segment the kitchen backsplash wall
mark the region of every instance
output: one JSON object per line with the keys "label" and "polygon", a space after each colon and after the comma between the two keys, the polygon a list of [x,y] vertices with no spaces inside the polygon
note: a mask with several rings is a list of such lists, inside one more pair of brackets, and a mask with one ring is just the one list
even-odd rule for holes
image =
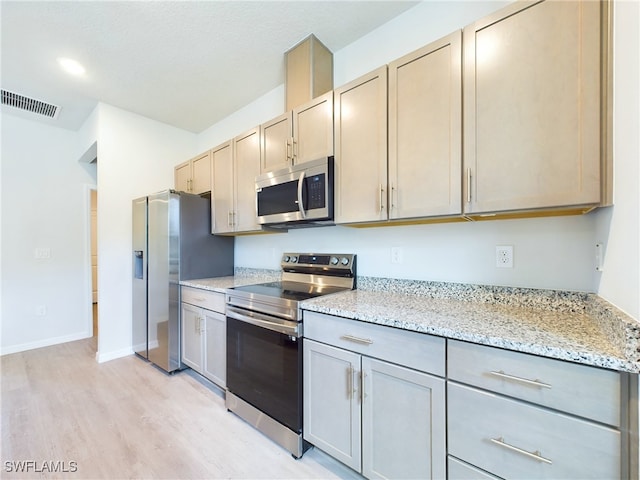
{"label": "kitchen backsplash wall", "polygon": [[[599,273],[595,272],[595,258],[596,228],[594,214],[580,216],[422,225],[372,228],[356,228],[337,226],[295,230],[282,234],[236,237],[236,266],[278,269],[281,252],[304,249],[314,253],[319,252],[354,253],[358,254],[358,275],[369,276],[535,288],[542,288],[592,292],[596,290]],[[513,268],[496,268],[496,245],[512,245],[514,254]],[[393,263],[391,248],[400,248],[399,263]]]}

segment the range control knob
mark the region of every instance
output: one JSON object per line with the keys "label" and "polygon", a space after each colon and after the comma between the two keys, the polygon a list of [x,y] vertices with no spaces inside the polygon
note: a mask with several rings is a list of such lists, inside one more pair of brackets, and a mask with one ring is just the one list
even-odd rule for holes
{"label": "range control knob", "polygon": [[347,265],[349,264],[349,259],[346,257],[342,257],[341,262],[341,264],[346,266]]}
{"label": "range control knob", "polygon": [[296,263],[298,259],[298,257],[296,256],[291,256],[290,262],[291,261],[292,263]]}
{"label": "range control knob", "polygon": [[287,255],[286,254],[283,258],[284,263],[285,262],[289,262],[290,261],[290,257]]}
{"label": "range control knob", "polygon": [[330,259],[331,266],[332,265],[337,265],[339,263],[339,259],[337,257],[333,256]]}

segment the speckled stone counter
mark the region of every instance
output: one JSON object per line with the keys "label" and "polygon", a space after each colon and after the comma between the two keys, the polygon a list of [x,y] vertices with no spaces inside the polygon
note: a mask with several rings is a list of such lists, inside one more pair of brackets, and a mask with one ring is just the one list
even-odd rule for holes
{"label": "speckled stone counter", "polygon": [[358,290],[325,296],[303,302],[302,309],[449,338],[456,339],[595,366],[636,373],[640,372],[640,324],[595,295],[582,293],[413,281],[358,277]]}
{"label": "speckled stone counter", "polygon": [[234,276],[230,276],[198,279],[180,281],[180,285],[214,291],[221,293],[225,293],[226,289],[238,286],[259,283],[264,283],[279,280],[281,276],[280,271],[261,269],[252,269],[235,267]]}
{"label": "speckled stone counter", "polygon": [[[369,277],[357,277],[358,290],[324,296],[302,302],[302,309],[429,334],[616,370],[640,373],[640,323],[636,321],[596,295],[586,293],[392,279]],[[180,281],[181,285],[225,293],[226,289],[237,286],[280,280],[280,271],[242,268],[236,268],[233,276]]]}

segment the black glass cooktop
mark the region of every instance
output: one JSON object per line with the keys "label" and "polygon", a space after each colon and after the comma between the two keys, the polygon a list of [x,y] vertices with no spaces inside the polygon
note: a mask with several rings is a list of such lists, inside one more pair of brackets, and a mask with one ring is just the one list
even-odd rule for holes
{"label": "black glass cooktop", "polygon": [[296,301],[300,301],[346,290],[342,287],[313,285],[305,283],[287,281],[281,282],[280,281],[235,287],[231,288],[236,291],[277,298]]}

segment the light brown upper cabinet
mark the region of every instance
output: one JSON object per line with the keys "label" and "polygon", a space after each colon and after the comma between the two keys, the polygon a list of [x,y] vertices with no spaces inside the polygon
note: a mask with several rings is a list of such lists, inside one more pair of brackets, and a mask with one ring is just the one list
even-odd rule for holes
{"label": "light brown upper cabinet", "polygon": [[189,192],[191,184],[192,168],[192,164],[190,159],[174,167],[174,187],[176,191],[180,191]]}
{"label": "light brown upper cabinet", "polygon": [[219,234],[231,234],[255,232],[261,231],[261,226],[257,223],[255,177],[259,174],[260,166],[260,153],[259,128],[256,127],[213,149],[212,148],[213,170],[212,221],[212,233]]}
{"label": "light brown upper cabinet", "polygon": [[211,152],[207,151],[190,160],[177,165],[174,170],[174,181],[176,190],[197,194],[199,194],[211,191],[211,177],[212,173]]}
{"label": "light brown upper cabinet", "polygon": [[308,102],[312,99],[331,91],[333,87],[333,56],[330,50],[312,34],[311,34],[285,53],[285,110],[290,111]]}
{"label": "light brown upper cabinet", "polygon": [[388,160],[389,220],[425,217],[459,215],[462,211],[461,197],[462,141],[462,35],[460,30],[446,37],[430,44],[389,64],[389,153]]}
{"label": "light brown upper cabinet", "polygon": [[333,155],[333,92],[330,91],[260,126],[261,150],[261,174],[303,162]]}
{"label": "light brown upper cabinet", "polygon": [[608,156],[601,153],[601,109],[604,97],[602,93],[601,37],[605,15],[602,3],[594,1],[544,1],[540,2],[516,2],[464,29],[464,206],[465,214],[475,214],[568,207],[595,206],[601,204],[601,183],[606,172],[602,162]]}
{"label": "light brown upper cabinet", "polygon": [[212,233],[217,234],[225,234],[233,232],[233,214],[235,210],[234,166],[233,161],[233,141],[230,140],[212,149],[213,187],[211,199],[212,225]]}
{"label": "light brown upper cabinet", "polygon": [[354,223],[387,220],[387,67],[384,66],[339,88],[334,91],[335,113],[335,223]]}

